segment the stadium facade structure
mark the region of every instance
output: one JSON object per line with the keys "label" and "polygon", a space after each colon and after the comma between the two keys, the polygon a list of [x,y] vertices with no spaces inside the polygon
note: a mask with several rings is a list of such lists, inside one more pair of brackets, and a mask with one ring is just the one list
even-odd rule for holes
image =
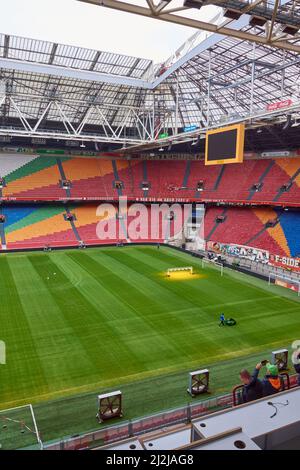
{"label": "stadium facade structure", "polygon": [[[298,36],[283,33],[284,26],[298,26],[298,10],[293,1],[266,2],[274,7],[267,35],[264,28],[250,25],[251,15],[261,2],[240,2],[233,0],[225,5],[236,10],[247,9],[237,20],[225,20],[222,13],[217,19],[218,24],[207,28],[207,34],[194,35],[175,56],[165,63],[156,65],[149,60],[0,34],[0,176],[3,181],[0,188],[2,222],[0,228],[2,249],[30,249],[51,246],[78,246],[81,241],[95,245],[96,210],[98,201],[116,201],[120,195],[127,195],[131,201],[203,202],[207,204],[205,238],[211,241],[251,245],[284,257],[298,257],[300,253],[299,238],[299,212],[290,210],[299,207],[300,175],[299,153],[300,141],[296,129],[300,121],[300,95],[299,82],[300,66]],[[201,156],[206,129],[235,122],[246,122],[246,162],[241,166],[205,168]],[[162,1],[157,16],[166,21],[181,22],[165,16],[173,1]],[[122,2],[103,0],[103,6],[120,7]],[[199,179],[204,181],[204,192],[196,192]],[[127,424],[123,437],[130,435],[133,426]],[[263,184],[258,192],[252,188],[258,182]],[[148,190],[142,186],[143,181],[149,183]],[[122,187],[115,187],[116,181],[122,182]],[[179,420],[188,418],[184,411]],[[267,9],[259,15],[270,15]],[[64,187],[63,181],[68,181],[70,187]],[[207,412],[204,405],[198,413]],[[294,14],[287,17],[293,7]],[[222,216],[223,223],[216,222]],[[167,423],[160,420],[160,426]]]}
{"label": "stadium facade structure", "polygon": [[[298,35],[291,36],[282,31],[283,23],[273,25],[274,35],[271,42],[254,42],[244,34],[257,38],[263,37],[266,27],[251,26],[249,11],[236,20],[230,20],[223,15],[223,9],[215,19],[214,30],[194,35],[174,56],[162,64],[155,64],[150,60],[2,34],[0,36],[0,139],[7,143],[30,142],[54,145],[59,138],[61,144],[75,147],[77,142],[87,146],[90,141],[100,149],[106,144],[106,149],[133,152],[179,143],[184,145],[197,137],[203,138],[207,129],[230,123],[244,121],[248,129],[257,129],[265,126],[269,129],[276,124],[285,122],[287,118],[297,124],[300,108]],[[294,2],[282,0],[277,13],[287,19],[289,10]],[[236,32],[236,38],[222,33],[222,25],[225,21],[226,28]],[[101,2],[106,6],[115,8],[125,4],[121,2]],[[296,7],[294,15],[290,17],[290,23],[298,23],[298,11]],[[167,14],[164,9],[170,2],[161,2],[160,14]],[[285,46],[277,47],[283,42]]]}
{"label": "stadium facade structure", "polygon": [[[61,216],[58,226],[52,223],[57,214],[35,206],[43,225],[12,235],[13,222],[32,212],[34,208],[4,207],[2,212],[6,217],[1,229],[2,247],[35,247],[50,242],[76,246],[79,241],[95,241],[95,219],[96,201],[116,201],[121,194],[131,201],[203,202],[212,206],[207,213],[207,239],[227,243],[232,235],[231,222],[236,215],[235,209],[228,209],[225,223],[217,227],[215,221],[221,205],[274,206],[277,210],[239,212],[244,221],[249,220],[253,222],[246,230],[249,240],[237,230],[235,243],[245,243],[253,238],[257,247],[272,247],[272,253],[284,256],[298,256],[298,246],[287,238],[291,231],[279,208],[299,206],[299,151],[300,97],[299,82],[300,64],[297,49],[297,34],[292,37],[282,31],[283,26],[273,25],[276,38],[280,36],[287,45],[280,49],[276,40],[263,44],[243,38],[244,33],[263,36],[265,28],[251,25],[250,9],[237,20],[226,19],[221,9],[213,21],[221,28],[224,21],[241,36],[237,37],[210,31],[196,33],[165,63],[156,65],[150,60],[2,34],[0,38],[0,175],[3,179],[1,197],[2,203],[79,202],[91,202],[87,208],[72,207],[77,217],[72,225]],[[206,169],[202,161],[206,129],[242,121],[246,123],[245,164]],[[282,0],[277,12],[284,15],[294,2]],[[161,2],[160,14],[170,8],[172,2]],[[119,7],[122,2],[104,2],[106,6]],[[266,227],[271,219],[277,220],[277,227]],[[203,192],[196,191],[198,181],[203,181]],[[62,183],[66,178],[71,184],[66,190]],[[252,186],[259,183],[261,189],[255,192]],[[256,236],[260,232],[267,237],[267,241]],[[121,181],[121,188],[115,187],[116,181]],[[81,226],[88,227],[80,236]],[[296,220],[297,215],[291,214],[290,219]],[[147,191],[143,182],[150,185]]]}

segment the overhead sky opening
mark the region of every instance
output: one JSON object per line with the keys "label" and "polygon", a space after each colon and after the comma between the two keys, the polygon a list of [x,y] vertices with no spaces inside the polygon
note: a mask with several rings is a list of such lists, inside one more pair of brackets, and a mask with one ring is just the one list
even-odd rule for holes
{"label": "overhead sky opening", "polygon": [[[187,27],[158,21],[93,5],[82,3],[75,0],[10,0],[2,5],[0,19],[0,32],[20,36],[95,49],[150,59],[157,63],[164,61],[176,51],[197,30]],[[201,11],[191,10],[183,14],[194,18],[208,20],[212,18],[218,10],[215,6],[201,8]],[[130,0],[130,2],[143,6],[147,4],[145,0]],[[182,0],[178,0],[178,5],[182,6]]]}

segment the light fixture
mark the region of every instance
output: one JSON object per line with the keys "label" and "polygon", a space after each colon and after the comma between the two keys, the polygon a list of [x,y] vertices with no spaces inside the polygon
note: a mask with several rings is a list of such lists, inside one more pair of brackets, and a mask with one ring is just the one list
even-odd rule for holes
{"label": "light fixture", "polygon": [[46,139],[42,138],[35,137],[31,139],[31,143],[37,145],[45,145],[46,143]]}
{"label": "light fixture", "polygon": [[183,5],[185,7],[189,8],[193,8],[200,9],[202,7],[203,1],[204,0],[184,0]]}
{"label": "light fixture", "polygon": [[165,148],[161,147],[157,150],[160,152],[164,151],[164,149]]}
{"label": "light fixture", "polygon": [[66,140],[65,142],[65,146],[68,147],[78,147],[78,141]]}
{"label": "light fixture", "polygon": [[198,145],[199,143],[200,145],[200,136],[199,136],[195,139],[194,139],[191,145],[194,146]]}
{"label": "light fixture", "polygon": [[85,148],[86,146],[83,141],[82,141],[80,145],[80,148]]}
{"label": "light fixture", "polygon": [[287,114],[286,121],[283,126],[282,129],[282,131],[286,131],[290,126],[291,128],[292,122],[292,116],[289,114],[288,116]]}

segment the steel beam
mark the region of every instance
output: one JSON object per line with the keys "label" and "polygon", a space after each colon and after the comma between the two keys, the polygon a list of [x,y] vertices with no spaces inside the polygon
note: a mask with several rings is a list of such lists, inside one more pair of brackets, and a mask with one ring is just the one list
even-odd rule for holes
{"label": "steel beam", "polygon": [[[129,13],[131,13],[150,18],[154,18],[159,20],[206,31],[213,33],[218,33],[241,40],[249,41],[254,43],[268,46],[269,44],[267,38],[262,36],[259,36],[253,33],[238,30],[224,26],[218,26],[214,24],[181,16],[168,13],[154,14],[149,8],[115,0],[77,0],[85,3],[89,3]],[[290,51],[300,53],[300,46],[292,43],[285,43],[279,40],[274,47]]]}
{"label": "steel beam", "polygon": [[71,79],[106,83],[118,86],[128,86],[138,88],[152,89],[152,84],[145,80],[127,77],[125,76],[120,76],[105,74],[88,70],[74,69],[66,67],[54,65],[49,65],[33,62],[27,62],[14,59],[0,58],[0,68],[7,70],[13,70],[22,72],[42,74]]}

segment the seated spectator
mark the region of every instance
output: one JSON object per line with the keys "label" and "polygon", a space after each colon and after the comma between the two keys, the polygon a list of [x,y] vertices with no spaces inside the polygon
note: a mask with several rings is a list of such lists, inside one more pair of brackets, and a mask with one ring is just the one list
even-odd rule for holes
{"label": "seated spectator", "polygon": [[[263,394],[264,398],[266,396],[272,395],[278,392],[282,389],[282,383],[280,378],[278,374],[278,368],[277,366],[267,362],[266,366],[267,370],[267,374],[265,376],[262,380]],[[260,370],[262,366],[262,364],[261,363],[256,366]]]}
{"label": "seated spectator", "polygon": [[258,363],[251,376],[247,369],[243,369],[240,373],[240,378],[243,385],[242,395],[243,403],[246,403],[263,397],[263,391],[262,384],[258,377],[260,366]]}

